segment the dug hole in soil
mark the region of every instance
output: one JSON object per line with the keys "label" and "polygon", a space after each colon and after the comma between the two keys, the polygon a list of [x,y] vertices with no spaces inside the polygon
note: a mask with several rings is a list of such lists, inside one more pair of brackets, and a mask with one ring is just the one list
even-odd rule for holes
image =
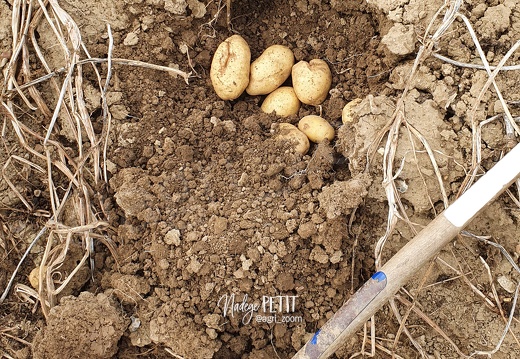
{"label": "dug hole in soil", "polygon": [[[443,1],[339,1],[291,0],[284,2],[233,0],[232,32],[227,28],[224,3],[204,0],[133,0],[106,2],[68,0],[59,2],[78,24],[91,57],[107,57],[107,22],[112,25],[115,57],[177,67],[192,74],[188,85],[182,79],[160,71],[130,66],[115,66],[108,97],[113,124],[108,151],[110,181],[102,198],[117,249],[118,262],[100,241],[95,244],[95,269],[91,274],[88,264],[73,278],[46,320],[38,306],[12,293],[0,307],[0,354],[15,358],[173,358],[290,358],[374,272],[374,245],[387,229],[388,202],[382,184],[382,150],[378,151],[367,168],[367,152],[393,114],[426,28]],[[493,301],[492,283],[507,317],[513,297],[510,284],[520,277],[499,250],[462,236],[440,254],[447,266],[434,262],[406,286],[420,311],[410,311],[399,301],[400,314],[407,316],[406,329],[429,358],[458,358],[462,355],[433,327],[438,325],[464,354],[493,349],[503,332],[504,321],[497,306],[491,308],[451,267],[465,274],[470,282]],[[296,61],[320,58],[328,62],[333,74],[332,89],[321,107],[302,105],[299,114],[285,119],[260,111],[263,97],[244,94],[234,101],[223,101],[214,93],[209,77],[210,60],[218,45],[235,31],[248,42],[254,60],[270,45],[282,44],[293,50]],[[466,116],[487,79],[484,71],[457,67],[431,57],[422,64],[404,102],[407,121],[425,136],[434,151],[449,201],[455,200],[472,160],[472,132]],[[426,151],[403,130],[395,159],[404,165],[397,179],[405,211],[417,230],[443,210],[441,191]],[[517,0],[477,2],[466,1],[461,10],[473,24],[488,60],[495,65],[520,37],[520,14]],[[29,243],[46,220],[26,211],[4,179],[0,191],[0,289],[4,288]],[[519,210],[511,199],[504,195],[481,214],[468,229],[476,235],[491,235],[518,261]],[[274,140],[272,124],[297,121],[307,114],[321,115],[336,129],[336,139],[312,145],[306,156],[295,153],[291,146]],[[394,343],[400,324],[387,305],[375,315],[376,357],[422,357],[405,334]],[[456,23],[437,46],[440,53],[462,62],[478,62],[474,44],[462,23]],[[508,145],[502,120],[483,127],[482,167],[490,169]],[[86,101],[94,126],[100,126],[102,112],[96,76],[85,70]],[[11,2],[3,0],[0,4],[0,54],[11,51]],[[387,260],[414,235],[413,229],[400,222],[386,245],[383,260]],[[496,78],[506,101],[520,101],[518,72],[511,71]],[[48,210],[48,187],[40,181],[27,181],[25,191],[31,195],[35,209]],[[45,243],[35,245],[16,280],[29,286],[28,274],[40,263]],[[477,115],[480,120],[503,113],[494,93],[486,92]],[[335,357],[348,358],[361,350],[364,340],[362,332],[346,341]],[[493,358],[514,358],[520,356],[520,347],[510,334]],[[62,266],[64,274],[73,269],[85,252],[78,242]],[[340,117],[344,105],[359,97],[351,123],[343,125]],[[284,304],[276,319],[261,308],[264,300],[268,307]],[[39,31],[41,44],[49,53],[55,44],[45,42],[47,27]],[[233,303],[261,306],[256,310],[225,307]],[[64,126],[60,140],[66,145],[70,135]],[[488,264],[493,275],[492,282],[480,258]],[[2,164],[11,155],[3,145]],[[514,320],[510,332],[518,335],[518,325]],[[510,63],[518,63],[516,53]]]}

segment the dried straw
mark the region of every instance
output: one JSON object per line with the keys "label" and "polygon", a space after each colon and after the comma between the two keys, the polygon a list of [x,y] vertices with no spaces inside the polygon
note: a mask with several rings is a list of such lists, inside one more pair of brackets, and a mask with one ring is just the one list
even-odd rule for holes
{"label": "dried straw", "polygon": [[[116,246],[110,238],[110,229],[98,189],[106,186],[108,178],[106,166],[111,125],[111,116],[107,102],[107,95],[114,65],[140,66],[180,75],[187,83],[191,74],[180,70],[133,60],[113,58],[114,45],[110,25],[106,26],[109,40],[107,58],[92,58],[82,40],[79,28],[72,18],[59,4],[57,0],[44,0],[30,1],[14,0],[12,7],[12,55],[4,71],[4,79],[0,95],[0,103],[4,118],[2,129],[2,138],[10,156],[3,163],[1,175],[29,215],[47,213],[47,221],[25,251],[5,290],[0,298],[0,302],[5,300],[22,264],[39,240],[46,238],[45,250],[42,256],[39,275],[40,284],[37,294],[21,284],[17,285],[17,293],[26,298],[32,297],[39,300],[44,314],[48,314],[50,308],[55,305],[57,295],[67,287],[74,276],[90,259],[90,269],[94,269],[94,242],[99,241],[107,246],[117,262]],[[103,128],[101,134],[96,134],[85,102],[83,75],[85,65],[91,66],[96,76],[101,95]],[[48,186],[48,208],[35,208],[23,194],[20,187],[19,172],[15,169],[20,166],[32,176],[36,176]],[[57,288],[52,276],[59,272],[73,242],[81,242],[84,249],[84,255],[76,267],[67,275],[63,275]],[[58,46],[53,48],[57,55],[61,55],[61,63],[50,63],[40,45],[35,31],[44,25],[51,29],[53,40]],[[58,139],[58,124],[62,124],[71,132],[68,146],[73,148],[73,155]],[[43,76],[34,76],[31,70],[35,65],[46,72]],[[106,64],[106,72],[103,80],[98,64]],[[64,216],[65,208],[72,208],[73,215]],[[31,52],[37,60],[37,64],[31,64]],[[45,100],[42,91],[46,92]]]}

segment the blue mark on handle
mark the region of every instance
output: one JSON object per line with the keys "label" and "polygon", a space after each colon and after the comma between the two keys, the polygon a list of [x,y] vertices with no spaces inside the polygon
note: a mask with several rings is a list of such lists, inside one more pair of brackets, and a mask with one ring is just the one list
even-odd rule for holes
{"label": "blue mark on handle", "polygon": [[310,342],[311,344],[315,345],[317,344],[317,340],[318,336],[321,331],[321,329],[317,331],[312,338]]}
{"label": "blue mark on handle", "polygon": [[380,282],[386,280],[386,274],[380,270],[372,275],[371,279],[376,280],[378,282]]}

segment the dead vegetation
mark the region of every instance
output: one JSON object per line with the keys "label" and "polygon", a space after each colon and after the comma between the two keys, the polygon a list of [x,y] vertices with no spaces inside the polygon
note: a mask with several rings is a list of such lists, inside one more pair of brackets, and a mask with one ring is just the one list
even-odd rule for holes
{"label": "dead vegetation", "polygon": [[[108,223],[103,201],[107,183],[107,151],[111,126],[111,115],[108,109],[107,98],[113,66],[118,64],[147,67],[152,69],[172,72],[183,77],[187,83],[190,74],[177,69],[131,60],[112,58],[113,42],[110,26],[108,24],[108,57],[103,59],[91,57],[81,37],[80,30],[72,18],[59,5],[57,1],[49,0],[36,3],[17,1],[13,4],[12,28],[13,50],[5,70],[1,96],[3,118],[2,135],[3,147],[8,156],[2,167],[3,179],[22,204],[26,215],[45,219],[44,225],[27,248],[1,297],[0,303],[6,299],[20,267],[35,244],[42,239],[46,241],[45,250],[41,258],[38,277],[40,285],[37,291],[23,284],[15,284],[15,291],[21,298],[40,302],[43,313],[47,316],[49,309],[55,305],[57,295],[61,293],[76,273],[88,262],[91,272],[94,268],[94,241],[103,242],[117,261],[117,252],[111,237],[112,231]],[[86,65],[96,76],[102,105],[101,130],[95,129],[85,101],[83,78]],[[35,178],[47,185],[48,191],[39,194],[49,206],[45,208],[36,208],[25,194],[25,185]],[[65,275],[59,271],[73,243],[81,243],[85,254],[74,269]],[[43,26],[50,26],[57,47],[52,57],[40,48],[36,30]],[[63,127],[73,134],[63,143]],[[43,69],[45,74],[32,72],[34,67]],[[29,123],[38,123],[37,127],[30,127]],[[35,64],[32,60],[32,56],[38,60]]]}
{"label": "dead vegetation", "polygon": [[[422,227],[411,222],[406,213],[396,181],[403,168],[404,161],[399,162],[396,156],[401,139],[405,137],[409,139],[415,156],[426,152],[438,182],[437,188],[428,188],[428,192],[439,191],[445,208],[450,204],[445,189],[446,187],[437,164],[436,155],[442,154],[441,150],[430,146],[427,139],[407,118],[404,107],[405,98],[410,90],[419,67],[431,56],[460,67],[482,69],[487,72],[488,80],[482,88],[474,104],[467,114],[472,129],[472,160],[457,197],[473,184],[477,178],[487,172],[481,165],[482,131],[484,126],[493,121],[500,120],[504,121],[505,137],[508,141],[509,149],[516,145],[520,130],[509,109],[508,104],[495,80],[500,71],[517,70],[519,66],[504,66],[520,45],[520,40],[505,54],[496,66],[491,66],[487,60],[472,25],[468,19],[460,10],[462,4],[461,0],[446,1],[432,19],[422,38],[421,45],[401,96],[397,101],[395,110],[390,120],[379,134],[367,156],[372,159],[371,166],[379,166],[373,160],[380,143],[386,140],[383,158],[383,184],[389,204],[387,228],[384,236],[379,239],[375,248],[376,270],[382,266],[382,255],[386,242],[394,232],[398,221],[404,221],[416,235]],[[479,350],[469,354],[463,353],[444,331],[420,309],[420,303],[416,298],[420,295],[424,285],[428,278],[429,271],[422,277],[420,286],[414,290],[414,296],[403,288],[389,304],[400,325],[392,346],[393,354],[400,339],[400,335],[404,333],[423,358],[429,357],[421,346],[410,333],[407,327],[407,320],[412,311],[442,336],[452,347],[460,357],[468,358],[477,355],[484,355],[490,357],[498,351],[507,333],[511,333],[520,348],[520,343],[511,329],[511,324],[515,310],[520,284],[517,285],[509,315],[505,314],[493,283],[493,277],[484,259],[479,257],[489,274],[493,297],[483,293],[468,278],[459,264],[459,269],[448,266],[457,276],[463,278],[464,282],[491,308],[498,310],[504,321],[505,325],[503,334],[493,350],[489,351]],[[455,26],[456,20],[461,20],[474,43],[481,64],[468,64],[455,61],[439,54],[442,50],[441,41],[444,34]],[[492,85],[504,112],[504,116],[498,116],[480,121],[477,116],[483,96]],[[485,238],[465,232],[466,236],[483,241],[487,244],[498,247],[519,274],[519,269],[511,256],[501,245],[488,240],[492,237]],[[516,204],[520,204],[520,179],[516,179],[517,195],[508,190],[508,194]],[[365,339],[372,338],[371,351],[363,353],[374,357],[375,337],[373,332],[368,337],[365,326]],[[401,315],[397,301],[404,305],[405,314]],[[441,257],[436,257],[435,262],[448,265]],[[430,196],[431,210],[436,214],[436,209]],[[459,263],[465,260],[454,255],[454,260]],[[418,175],[423,177],[421,170],[417,168]]]}
{"label": "dead vegetation", "polygon": [[[110,237],[114,230],[109,225],[104,203],[107,181],[107,152],[111,127],[111,115],[108,109],[107,100],[113,66],[119,64],[148,67],[177,73],[187,81],[190,74],[175,69],[112,57],[113,45],[109,26],[108,58],[104,59],[92,58],[81,38],[80,30],[70,16],[61,8],[56,0],[40,1],[36,4],[14,1],[12,22],[13,50],[5,70],[0,100],[3,114],[2,146],[9,155],[2,167],[2,177],[16,197],[23,205],[23,214],[32,218],[39,218],[43,224],[31,244],[20,250],[23,254],[1,298],[0,303],[7,298],[16,279],[18,270],[37,241],[45,241],[45,250],[42,256],[38,274],[40,286],[37,290],[22,284],[14,284],[14,292],[24,300],[39,303],[45,316],[56,303],[56,299],[79,269],[88,263],[93,271],[94,242],[99,241],[105,244],[117,260],[117,250]],[[409,220],[402,202],[396,180],[402,168],[396,155],[400,139],[404,136],[410,139],[415,155],[426,152],[431,160],[431,165],[439,186],[428,191],[440,191],[445,209],[450,204],[436,159],[440,149],[431,148],[426,137],[409,122],[403,109],[404,101],[418,67],[432,56],[460,67],[485,68],[489,78],[469,114],[473,136],[471,165],[466,169],[467,176],[459,195],[486,171],[481,166],[481,145],[483,128],[493,121],[504,121],[508,142],[514,145],[520,130],[495,79],[499,71],[519,69],[505,64],[519,46],[518,41],[496,66],[490,65],[467,18],[460,11],[461,0],[449,1],[437,12],[425,34],[406,87],[391,119],[377,138],[369,156],[373,157],[381,142],[385,140],[383,164],[371,162],[371,166],[382,166],[384,177],[383,185],[389,203],[386,233],[378,242],[375,250],[376,268],[380,267],[385,246],[399,221],[405,221],[415,234],[421,228]],[[365,355],[376,357],[378,350],[399,358],[395,352],[402,334],[406,335],[421,356],[428,357],[423,348],[410,332],[408,320],[412,311],[443,337],[462,358],[480,355],[490,356],[497,352],[508,331],[514,336],[511,325],[518,295],[518,285],[508,314],[494,288],[492,273],[483,258],[482,263],[489,275],[493,296],[489,296],[468,278],[468,272],[461,264],[457,269],[446,260],[439,257],[435,262],[453,271],[453,279],[462,278],[471,290],[492,310],[499,312],[505,324],[504,332],[494,350],[463,353],[444,331],[422,311],[420,303],[416,298],[425,287],[428,271],[412,294],[404,289],[389,303],[400,325],[392,342],[378,340],[374,318],[365,327],[362,349],[351,358]],[[462,20],[475,44],[481,64],[466,64],[457,62],[440,55],[439,44],[456,19]],[[83,78],[86,67],[96,75],[102,104],[101,130],[96,129],[85,104]],[[39,46],[35,31],[44,22],[51,27],[60,51],[60,63],[50,62]],[[480,121],[476,117],[482,95],[492,86],[502,105],[505,115]],[[85,253],[75,269],[65,277],[60,274],[60,268],[73,242],[81,243]],[[49,189],[41,195],[47,204],[45,208],[33,205],[24,188],[35,177]],[[504,248],[487,237],[464,233],[460,235],[497,247],[519,274],[520,269]],[[61,128],[66,128],[74,134],[65,145],[62,141]],[[34,55],[43,73],[34,73],[30,55]],[[509,195],[520,208],[519,194],[509,191]],[[9,328],[0,329],[0,335],[9,336]],[[229,25],[231,1],[227,0],[228,23]],[[454,253],[453,258],[457,263],[465,261]],[[39,127],[29,127],[28,118]],[[0,241],[10,237],[5,230]],[[12,338],[28,345],[22,338]],[[173,356],[179,357],[169,349],[165,349]],[[520,179],[515,185],[520,192]],[[219,3],[219,12],[224,7]]]}

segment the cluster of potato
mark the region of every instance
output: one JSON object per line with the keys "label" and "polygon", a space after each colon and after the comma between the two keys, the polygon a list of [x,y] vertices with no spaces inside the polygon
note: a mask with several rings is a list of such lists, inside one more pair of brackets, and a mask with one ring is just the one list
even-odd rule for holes
{"label": "cluster of potato", "polygon": [[[237,98],[245,91],[250,95],[267,95],[261,106],[262,110],[267,113],[273,112],[282,117],[298,114],[301,103],[315,106],[321,104],[327,96],[332,83],[332,74],[326,62],[319,59],[294,63],[294,54],[288,47],[280,45],[273,45],[269,47],[252,63],[250,49],[246,41],[240,35],[233,35],[218,46],[211,65],[210,76],[214,89],[220,98],[226,100],[233,100]],[[310,146],[309,141],[318,143],[326,139],[330,141],[334,138],[335,132],[333,127],[322,117],[311,115],[302,118],[299,122],[297,127],[288,123],[281,123],[279,127],[278,138],[294,142],[296,151],[305,155]],[[292,75],[292,86],[280,86]]]}

